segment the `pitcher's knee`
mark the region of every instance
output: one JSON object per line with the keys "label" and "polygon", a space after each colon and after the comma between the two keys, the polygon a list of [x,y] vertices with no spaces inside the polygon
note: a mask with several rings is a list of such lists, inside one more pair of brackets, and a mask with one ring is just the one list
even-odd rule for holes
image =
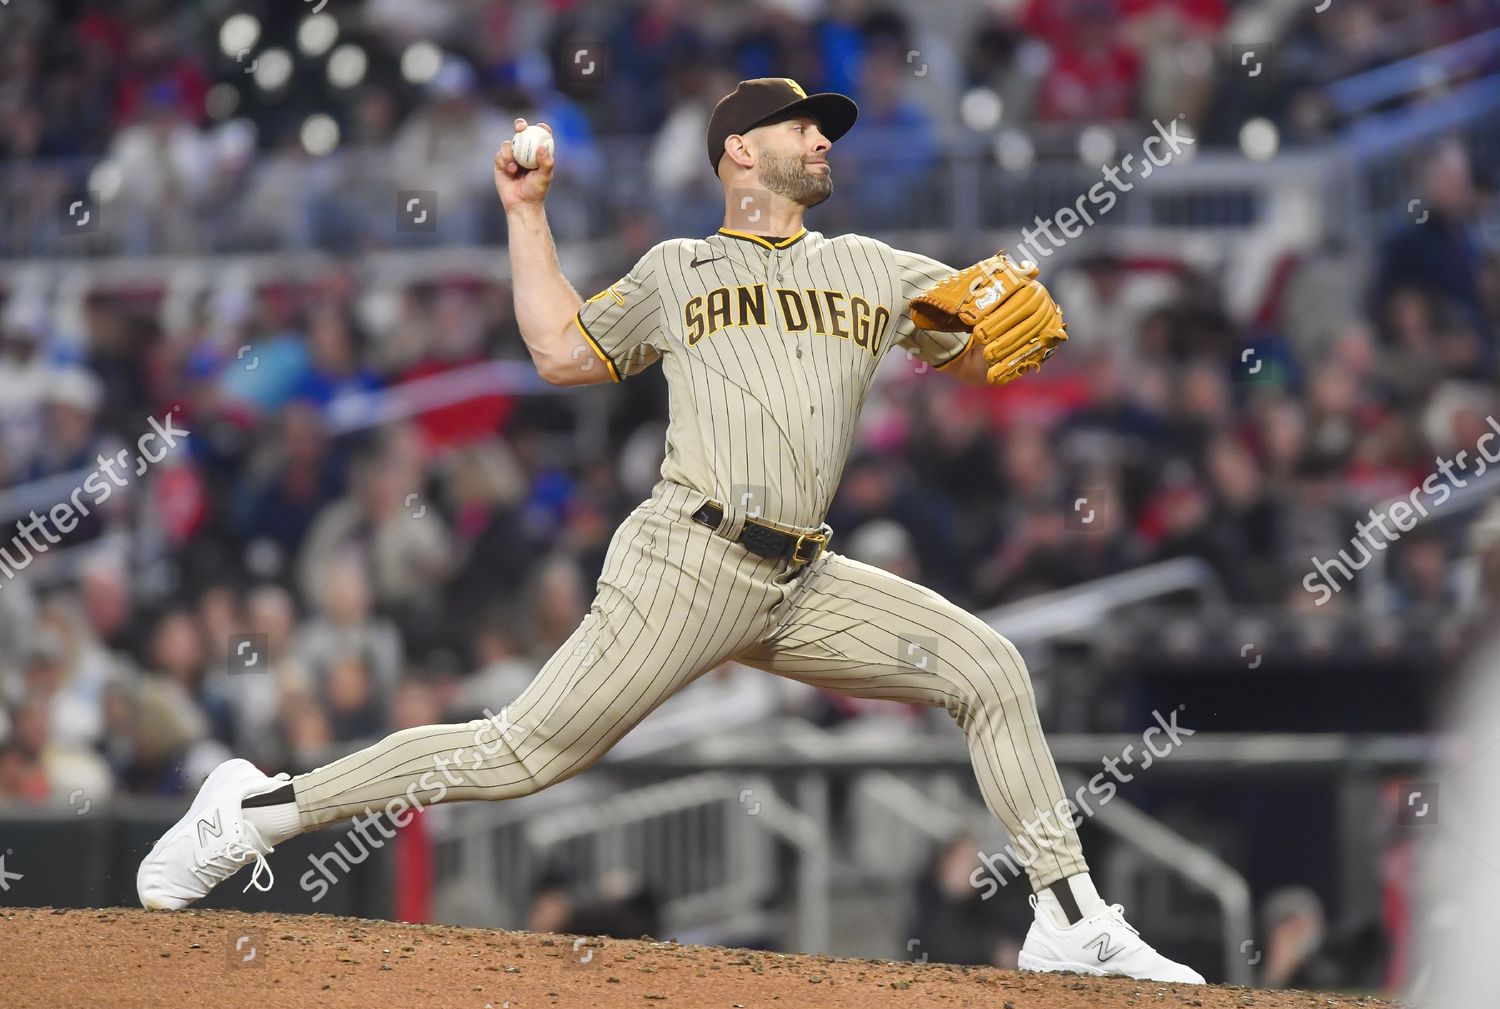
{"label": "pitcher's knee", "polygon": [[955,667],[952,674],[953,700],[947,705],[955,718],[982,713],[992,716],[1001,716],[1011,708],[1035,706],[1035,697],[1030,678],[1023,661],[1013,648],[1001,648],[1000,644],[1008,644],[996,635],[997,643],[985,656],[976,656],[974,660]]}

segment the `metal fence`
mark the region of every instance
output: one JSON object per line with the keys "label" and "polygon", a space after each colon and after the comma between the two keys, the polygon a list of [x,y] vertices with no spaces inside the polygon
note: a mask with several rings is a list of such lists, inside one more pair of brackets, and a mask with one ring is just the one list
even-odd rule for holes
{"label": "metal fence", "polygon": [[[664,899],[663,934],[687,941],[732,942],[748,935],[771,936],[780,948],[902,958],[910,949],[878,937],[899,930],[922,859],[903,858],[885,842],[897,838],[899,825],[925,824],[934,843],[964,828],[992,853],[1006,838],[986,833],[966,750],[958,737],[893,742],[888,734],[842,737],[766,727],[596,769],[584,788],[559,788],[511,803],[434,806],[425,817],[434,843],[436,919],[459,924],[522,927],[533,888],[545,866],[564,869],[579,889],[596,891],[612,871],[626,869]],[[1211,979],[1249,983],[1245,947],[1258,942],[1244,867],[1148,814],[1140,799],[1198,785],[1231,792],[1321,782],[1341,798],[1332,831],[1286,818],[1279,828],[1297,848],[1304,868],[1335,860],[1346,876],[1330,883],[1351,903],[1374,900],[1381,857],[1369,842],[1386,776],[1429,769],[1450,750],[1443,739],[1423,736],[1221,734],[1196,738],[1151,767],[1149,784],[1099,806],[1086,822],[1095,874],[1108,898],[1124,903],[1159,942],[1186,950]],[[81,808],[0,804],[0,838],[7,856],[2,905],[71,907],[132,905],[134,868],[159,832],[181,812],[180,800],[120,800]],[[272,856],[279,883],[269,894],[222,886],[204,906],[382,916],[390,915],[390,849],[379,850],[336,882],[319,903],[298,876],[345,836],[334,829],[295,838]],[[1098,771],[1102,754],[1118,753],[1139,735],[1055,735],[1050,743],[1067,783]],[[878,878],[891,896],[871,921],[868,901],[849,913],[850,882],[866,885]],[[1210,899],[1160,905],[1163,889]],[[860,835],[873,825],[881,828],[877,845]],[[862,844],[877,857],[859,859]],[[1026,891],[1021,879],[1007,893]]]}
{"label": "metal fence", "polygon": [[[1378,238],[1424,217],[1421,204],[1427,198],[1421,171],[1444,140],[1460,140],[1468,152],[1477,178],[1493,178],[1500,169],[1500,73],[1462,86],[1445,95],[1411,108],[1369,116],[1350,128],[1339,147],[1329,152],[1328,170],[1337,183],[1328,186],[1326,225],[1330,236],[1354,245]],[[1492,219],[1479,222],[1491,244],[1500,248],[1500,220]]]}
{"label": "metal fence", "polygon": [[[108,161],[0,164],[0,259],[323,251],[344,254],[501,244],[505,236],[503,211],[491,187],[397,178],[384,150],[350,148],[313,161],[277,155],[248,162],[213,191],[196,199],[137,194],[119,180],[131,170]],[[1008,169],[1000,165],[991,139],[970,134],[948,140],[929,154],[903,159],[889,154],[910,147],[910,137],[873,128],[854,146],[834,152],[837,195],[817,211],[817,228],[832,233],[856,230],[876,234],[925,228],[961,243],[989,232],[1014,233],[1081,202],[1096,209],[1098,227],[1237,232],[1263,221],[1289,184],[1303,175],[1290,160],[1269,166],[1224,153],[1197,155],[1190,145],[1163,167],[1145,168],[1141,144],[1147,134],[1132,125],[1115,129],[1114,153],[1093,166],[1071,159]],[[642,139],[612,139],[600,142],[601,160],[612,169],[595,180],[559,179],[549,195],[549,215],[560,242],[609,240],[628,226],[653,238],[710,233],[723,219],[723,198],[717,184],[668,189],[653,186],[646,174],[651,147]],[[1129,155],[1132,166],[1102,204],[1103,168]]]}
{"label": "metal fence", "polygon": [[[1284,244],[1305,245],[1327,231],[1348,238],[1374,238],[1404,213],[1407,200],[1422,191],[1415,173],[1437,138],[1463,136],[1482,173],[1500,166],[1500,87],[1499,75],[1466,85],[1439,100],[1362,119],[1334,142],[1260,163],[1223,151],[1199,154],[1191,148],[1145,175],[1140,130],[1121,128],[1110,156],[1091,166],[1072,159],[1008,170],[1000,165],[990,140],[967,134],[944,143],[930,157],[893,165],[885,151],[901,149],[903,138],[872,129],[868,144],[834,154],[837,195],[815,213],[819,231],[877,233],[928,231],[957,256],[992,243],[996,235],[1013,244],[1024,229],[1082,203],[1093,223],[1071,247],[1070,256],[1119,231],[1235,238],[1272,226]],[[249,162],[217,192],[199,199],[148,200],[110,183],[115,165],[78,161],[0,164],[0,260],[317,252],[365,256],[373,252],[493,246],[505,242],[504,213],[491,187],[453,185],[443,191],[394,177],[385,150],[348,148],[316,161],[273,157]],[[710,233],[723,219],[718,185],[658,190],[644,175],[650,150],[646,140],[613,139],[601,142],[601,158],[613,171],[588,183],[561,178],[549,196],[549,216],[560,243],[614,241],[627,229],[639,239]],[[1121,184],[1097,188],[1129,153],[1135,173],[1120,172]]]}
{"label": "metal fence", "polygon": [[[487,807],[467,806],[434,835],[443,855],[439,894],[463,887],[487,897],[486,917],[448,913],[446,918],[476,924],[518,925],[526,901],[519,893],[546,864],[564,867],[583,888],[597,887],[612,869],[627,869],[666,899],[667,934],[699,941],[731,941],[775,921],[785,921],[784,945],[804,951],[900,957],[901,947],[883,944],[840,907],[850,880],[881,878],[892,894],[910,893],[923,863],[891,846],[905,824],[925,823],[932,844],[967,829],[991,852],[1009,839],[983,829],[990,819],[974,795],[968,755],[959,739],[921,741],[819,736],[812,746],[805,727],[788,734],[769,728],[612,765],[595,773],[600,802],[583,802],[501,823]],[[1235,984],[1252,981],[1243,945],[1256,938],[1251,889],[1241,870],[1124,798],[1114,798],[1090,817],[1097,877],[1109,898],[1137,908],[1147,927],[1218,961],[1205,972]],[[1416,772],[1441,755],[1441,741],[1421,736],[1225,735],[1197,739],[1152,768],[1154,790],[1205,781],[1229,789],[1280,782],[1295,788],[1319,780],[1335,790],[1397,772]],[[1050,741],[1070,788],[1137,737],[1068,735]],[[1295,838],[1310,861],[1344,856],[1366,846],[1372,812],[1345,803],[1337,832]],[[1155,921],[1152,894],[1163,884],[1207,898]],[[778,899],[777,845],[791,853],[790,890]],[[857,853],[871,841],[857,832],[879,824],[878,858],[864,862]],[[883,905],[884,917],[900,922],[908,907],[899,897]],[[480,858],[509,878],[472,873]],[[1354,872],[1352,886],[1374,882]]]}

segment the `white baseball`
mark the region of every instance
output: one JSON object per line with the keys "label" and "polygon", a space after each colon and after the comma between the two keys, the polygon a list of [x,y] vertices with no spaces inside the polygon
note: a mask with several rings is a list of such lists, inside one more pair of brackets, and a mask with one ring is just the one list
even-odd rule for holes
{"label": "white baseball", "polygon": [[554,143],[551,133],[540,125],[533,124],[517,134],[512,140],[513,154],[518,164],[527,169],[537,168],[540,151],[544,148],[550,152],[554,150]]}

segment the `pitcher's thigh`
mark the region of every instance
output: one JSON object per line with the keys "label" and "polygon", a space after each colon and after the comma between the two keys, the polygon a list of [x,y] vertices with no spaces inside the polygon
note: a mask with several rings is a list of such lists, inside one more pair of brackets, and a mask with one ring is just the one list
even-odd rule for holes
{"label": "pitcher's thigh", "polygon": [[[731,636],[696,639],[692,634],[667,631],[607,590],[599,598],[603,604],[613,600],[621,605],[603,613],[597,606],[547,662],[532,683],[504,710],[515,754],[541,786],[569,778],[598,760],[614,743],[676,691],[722,661],[739,643]],[[684,632],[693,626],[685,622],[681,626]]]}
{"label": "pitcher's thigh", "polygon": [[1012,644],[978,618],[935,592],[886,571],[830,552],[825,554],[792,600],[786,620],[770,639],[742,658],[747,664],[818,686],[862,697],[879,698],[949,708],[961,722],[977,708],[1032,695],[1024,662]]}
{"label": "pitcher's thigh", "polygon": [[590,612],[506,712],[517,756],[543,785],[573,775],[599,758],[615,742],[676,691],[762,636],[773,594],[742,574],[725,555],[729,544],[706,529],[649,516],[641,524],[641,535],[616,538]]}

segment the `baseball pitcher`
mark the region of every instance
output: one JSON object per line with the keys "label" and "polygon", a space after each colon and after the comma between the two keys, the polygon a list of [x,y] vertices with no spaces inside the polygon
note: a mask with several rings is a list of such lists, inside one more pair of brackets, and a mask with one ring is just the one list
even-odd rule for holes
{"label": "baseball pitcher", "polygon": [[842,94],[807,94],[790,78],[743,81],[713,110],[706,139],[709,161],[724,187],[726,226],[704,239],[673,239],[654,246],[617,283],[583,300],[561,273],[543,204],[555,167],[550,144],[537,145],[534,169],[521,166],[509,140],[495,157],[495,185],[507,213],[516,316],[540,376],[559,386],[622,381],[654,365],[665,370],[670,416],[660,482],[615,532],[588,616],[499,719],[405,729],[362,751],[295,778],[268,778],[244,760],[230,760],[209,775],[187,815],[159,840],[138,871],[138,895],[147,908],[183,908],[253,861],[252,885],[269,888],[266,853],[297,833],[382,810],[400,822],[415,808],[453,799],[501,800],[530,794],[585,770],[671,694],[727,659],[849,695],[945,707],[965,735],[985,802],[1012,835],[1036,853],[1027,866],[1036,916],[1019,958],[1021,969],[1121,975],[1202,984],[1199,974],[1158,954],[1095,890],[1039,720],[1027,671],[1018,650],[985,623],[926,588],[829,550],[831,531],[823,521],[854,440],[857,419],[882,357],[898,347],[958,381],[999,386],[1037,368],[1067,335],[1062,315],[1031,267],[998,255],[961,271],[859,235],[829,237],[804,229],[803,215],[833,192],[831,148],[855,123],[858,108]]}

